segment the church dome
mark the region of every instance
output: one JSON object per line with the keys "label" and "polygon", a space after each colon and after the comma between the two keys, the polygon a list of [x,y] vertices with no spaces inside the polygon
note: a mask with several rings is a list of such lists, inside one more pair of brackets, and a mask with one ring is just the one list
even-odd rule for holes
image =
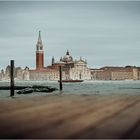
{"label": "church dome", "polygon": [[72,57],[69,53],[69,51],[67,51],[65,56],[63,58],[63,62],[70,63],[68,62],[73,62],[73,58]]}

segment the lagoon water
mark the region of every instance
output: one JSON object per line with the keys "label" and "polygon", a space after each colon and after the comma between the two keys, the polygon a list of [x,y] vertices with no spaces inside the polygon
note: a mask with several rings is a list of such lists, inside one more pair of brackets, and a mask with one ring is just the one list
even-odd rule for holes
{"label": "lagoon water", "polygon": [[[94,94],[106,95],[111,94],[132,94],[130,95],[136,94],[140,94],[140,81],[85,81],[81,83],[63,83],[63,90],[61,93],[66,94],[83,94],[85,95]],[[15,85],[41,85],[54,87],[59,88],[59,83],[54,81],[17,81],[16,80]],[[59,90],[52,93],[32,93],[27,95],[21,95],[15,94],[15,97],[20,97],[45,96],[49,94],[58,93],[60,93],[59,91]],[[9,99],[10,91],[8,90],[0,90],[0,99]],[[4,86],[9,85],[9,82],[7,81],[0,81],[0,86]]]}

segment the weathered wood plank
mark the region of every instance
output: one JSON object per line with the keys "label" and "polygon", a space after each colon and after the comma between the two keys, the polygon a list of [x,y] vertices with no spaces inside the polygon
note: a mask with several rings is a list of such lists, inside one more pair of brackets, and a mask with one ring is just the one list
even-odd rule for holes
{"label": "weathered wood plank", "polygon": [[[137,139],[140,139],[140,116],[138,120],[137,118],[137,120],[129,130],[124,136],[123,134],[123,138]],[[139,107],[140,109],[140,106]]]}
{"label": "weathered wood plank", "polygon": [[[3,109],[0,109],[0,125],[1,123],[0,132],[0,138],[99,138],[105,129],[106,135],[111,133],[110,138],[112,136],[116,136],[115,138],[125,137],[126,133],[132,129],[137,122],[140,114],[140,112],[137,112],[137,118],[135,115],[140,103],[140,96],[132,96],[128,95],[122,96],[85,96],[77,95],[79,96],[71,95],[62,95],[58,96],[51,96],[38,98],[18,100],[17,99],[9,102],[0,102],[0,106],[2,105]],[[129,122],[133,117],[137,121],[134,121],[128,125],[126,125],[130,127],[128,129],[124,129],[120,134],[119,130],[118,131],[114,122],[116,121],[117,124],[122,123],[122,125]],[[135,112],[133,115],[131,112],[134,108]],[[125,123],[126,116],[130,116]],[[13,121],[7,121],[10,117]],[[111,128],[110,125],[114,125],[114,129]],[[7,111],[3,111],[6,107]],[[109,126],[110,130],[107,129]]]}
{"label": "weathered wood plank", "polygon": [[[109,139],[123,138],[129,138],[129,135],[132,131],[133,126],[136,125],[140,118],[140,109],[139,111],[140,105],[140,101],[138,100],[136,100],[122,111],[117,114],[116,114],[112,117],[95,126],[92,126],[87,130],[81,134],[80,138],[101,138],[99,139],[105,138]],[[139,137],[140,139],[140,134]]]}
{"label": "weathered wood plank", "polygon": [[[64,113],[69,113],[73,114],[73,112],[69,111],[70,110],[74,108],[74,111],[77,113],[78,111],[80,112],[79,108],[81,107],[81,110],[84,104],[85,108],[86,106],[85,111],[87,107],[88,106],[94,101],[98,101],[94,99],[96,98],[90,97],[82,97],[83,100],[84,98],[84,103],[82,99],[81,101],[80,98],[77,98],[77,101],[73,105],[74,101],[72,97],[72,102],[68,102],[72,104],[70,105],[69,103],[67,106],[66,102],[64,105],[63,102],[59,102],[63,105],[61,107],[57,106],[57,108],[53,109],[50,108],[50,106],[46,105],[41,106],[37,107],[33,107],[28,109],[17,111],[18,110],[8,113],[1,114],[1,121],[4,122],[9,118],[13,118],[13,121],[11,122],[7,122],[7,124],[4,123],[3,129],[1,131],[5,128],[6,129],[10,128],[11,125],[11,128],[18,123],[20,126],[18,126],[17,131],[16,128],[12,129],[12,133],[15,129],[16,133],[19,132],[20,128],[21,125],[23,129],[22,130],[26,128],[26,130],[32,129],[37,127],[37,129],[40,125],[42,126],[46,120],[43,120],[42,117],[43,116],[45,115],[45,119],[49,119],[48,123],[50,123],[51,120],[56,122],[57,118],[60,118],[60,116],[64,118]],[[99,99],[99,103],[101,104],[103,99],[104,102],[105,98],[106,97],[101,97],[97,99]],[[38,118],[42,119],[41,120],[37,125],[36,122],[34,127],[34,124],[32,122],[37,121]],[[5,131],[4,130],[3,135],[6,134],[7,137],[7,132]],[[53,103],[52,105],[56,104],[57,103]],[[65,107],[67,110],[64,110]],[[38,109],[41,109],[39,112]],[[77,109],[76,111],[75,109],[76,107]],[[26,116],[24,115],[29,114]],[[87,102],[87,103],[85,102],[86,100]],[[66,100],[69,101],[71,100]],[[91,100],[90,102],[88,101]],[[2,122],[1,125],[2,127]],[[31,124],[33,125],[28,125]],[[7,126],[6,128],[4,127]],[[2,119],[3,117],[3,121]],[[106,98],[107,100],[107,97]],[[95,100],[92,100],[93,99]],[[58,114],[60,115],[57,115]],[[53,117],[54,116],[56,117]],[[15,118],[17,119],[14,119]]]}
{"label": "weathered wood plank", "polygon": [[[91,97],[87,96],[86,97],[80,96],[76,97],[78,96],[65,96],[57,95],[55,96],[47,96],[46,98],[42,97],[38,99],[38,98],[33,99],[35,98],[28,100],[30,99],[26,99],[22,100],[24,99],[13,100],[9,102],[5,101],[6,102],[1,102],[0,105],[0,113],[2,114],[6,113],[10,114],[11,111],[13,113],[15,110],[16,112],[20,111],[25,112],[23,111],[27,109],[27,108],[31,108],[38,107],[44,105],[48,104],[47,105],[47,106],[60,107],[58,106],[66,103],[71,103],[72,101],[72,103],[76,102],[76,103],[84,101],[93,99],[94,100],[98,99],[99,97],[101,100],[102,96],[101,99],[99,96],[95,96]],[[22,110],[23,108],[24,110]]]}
{"label": "weathered wood plank", "polygon": [[68,121],[63,121],[63,123],[53,127],[46,130],[45,127],[38,131],[41,133],[37,133],[36,131],[35,135],[34,135],[30,133],[29,136],[31,138],[35,137],[34,136],[38,138],[44,137],[51,138],[75,138],[75,134],[80,134],[76,137],[78,138],[80,137],[81,131],[83,131],[85,130],[92,125],[96,125],[100,123],[100,121],[107,119],[108,117],[112,117],[115,113],[121,110],[125,109],[125,107],[126,107],[134,102],[135,101],[128,100],[128,98],[126,102],[121,101],[117,103],[112,104],[108,106],[100,106],[102,107],[98,110],[89,112],[84,115],[79,116],[72,119]]}

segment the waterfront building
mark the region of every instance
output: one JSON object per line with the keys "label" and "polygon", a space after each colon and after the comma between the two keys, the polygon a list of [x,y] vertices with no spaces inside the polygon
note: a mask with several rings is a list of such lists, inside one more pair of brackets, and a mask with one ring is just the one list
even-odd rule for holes
{"label": "waterfront building", "polygon": [[[39,31],[38,39],[36,45],[36,69],[31,69],[27,67],[26,66],[23,70],[21,67],[15,67],[14,70],[15,79],[18,80],[51,80],[58,81],[59,79],[59,66],[62,66],[62,79],[65,80],[140,80],[140,67],[131,66],[121,67],[103,67],[99,69],[92,69],[88,68],[87,63],[86,59],[85,61],[81,56],[79,60],[74,60],[72,55],[70,53],[68,49],[65,54],[63,58],[62,56],[59,61],[56,61],[54,56],[53,56],[51,61],[51,65],[47,66],[44,66],[44,51],[43,44],[41,36],[41,32]],[[0,80],[9,80],[10,76],[10,66],[8,65],[5,70],[1,70],[0,75]]]}
{"label": "waterfront building", "polygon": [[88,69],[86,60],[82,60],[81,56],[80,58],[77,62],[77,59],[74,63],[74,67],[72,68],[70,68],[70,75],[71,79],[78,80],[90,80],[91,78],[91,72],[89,68]]}
{"label": "waterfront building", "polygon": [[140,78],[139,72],[140,72],[139,68],[134,66],[128,66],[124,67],[104,67],[100,69],[91,69],[91,79],[96,80],[139,80]]}
{"label": "waterfront building", "polygon": [[70,54],[68,49],[67,51],[63,58],[61,56],[60,61],[55,61],[54,55],[52,58],[52,62],[50,66],[44,67],[44,56],[43,45],[41,37],[41,34],[39,30],[39,32],[38,41],[36,47],[36,69],[32,70],[29,69],[29,80],[59,80],[59,66],[62,66],[62,78],[63,80],[76,79],[83,79],[83,80],[87,79],[91,79],[90,73],[90,69],[88,68],[87,67],[87,62],[81,59],[77,61],[74,61],[72,56]]}
{"label": "waterfront building", "polygon": [[68,49],[66,53],[63,58],[62,56],[60,59],[60,61],[56,61],[55,63],[55,59],[53,55],[52,60],[52,62],[50,66],[44,67],[44,54],[43,45],[41,37],[41,33],[39,30],[38,42],[37,40],[36,51],[36,69],[28,69],[29,73],[28,74],[26,70],[26,77],[26,79],[33,80],[55,80],[55,81],[59,80],[59,66],[62,66],[62,78],[63,80],[76,79],[83,79],[83,80],[87,79],[91,79],[90,73],[90,69],[88,68],[87,67],[87,62],[81,59],[77,61],[74,61],[72,56],[70,54]]}

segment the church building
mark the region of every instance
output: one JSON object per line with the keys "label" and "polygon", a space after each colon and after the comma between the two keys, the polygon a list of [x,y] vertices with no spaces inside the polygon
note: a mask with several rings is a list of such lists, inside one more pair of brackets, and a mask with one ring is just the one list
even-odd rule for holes
{"label": "church building", "polygon": [[[62,66],[62,79],[65,80],[73,79],[74,80],[80,80],[91,79],[90,70],[91,69],[87,68],[87,62],[81,58],[78,60],[73,60],[73,58],[70,54],[68,50],[67,51],[63,58],[61,56],[60,60],[55,62],[55,58],[53,56],[52,59],[52,64],[49,66],[44,67],[44,52],[43,45],[41,37],[41,33],[39,30],[38,42],[37,40],[36,49],[36,69],[29,69],[29,80],[59,80],[59,66]],[[26,72],[27,74],[27,71]]]}

